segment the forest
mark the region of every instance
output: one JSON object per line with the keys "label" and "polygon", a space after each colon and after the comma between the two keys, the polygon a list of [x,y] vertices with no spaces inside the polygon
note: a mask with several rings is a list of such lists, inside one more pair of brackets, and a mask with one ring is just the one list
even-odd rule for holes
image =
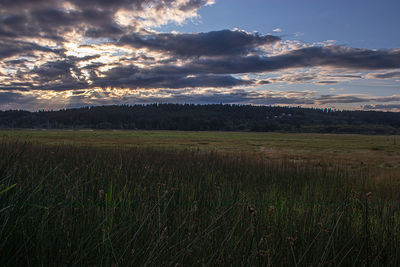
{"label": "forest", "polygon": [[146,105],[120,105],[87,107],[57,110],[42,110],[34,112],[19,110],[0,111],[0,128],[7,129],[126,129],[204,131],[244,131],[265,132],[340,133],[369,134],[400,134],[400,118],[399,113],[393,112],[367,111],[345,111],[329,109],[322,109],[295,107],[265,106],[214,104],[203,105],[189,104],[159,104],[155,103]]}

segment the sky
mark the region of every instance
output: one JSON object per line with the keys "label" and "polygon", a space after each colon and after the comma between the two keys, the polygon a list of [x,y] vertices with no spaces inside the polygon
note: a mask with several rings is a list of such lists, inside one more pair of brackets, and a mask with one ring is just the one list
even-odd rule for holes
{"label": "sky", "polygon": [[153,103],[238,104],[293,106],[358,110],[400,111],[400,15],[400,1],[396,0],[303,0],[84,0],[0,0],[0,109],[53,110],[86,106]]}

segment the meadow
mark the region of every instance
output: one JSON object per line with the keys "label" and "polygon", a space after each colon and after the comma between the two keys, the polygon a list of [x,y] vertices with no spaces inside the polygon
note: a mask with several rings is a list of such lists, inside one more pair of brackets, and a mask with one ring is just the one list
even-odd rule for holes
{"label": "meadow", "polygon": [[378,136],[260,133],[137,131],[0,131],[0,266],[214,266],[218,264],[227,266],[400,266],[400,147],[397,136]]}
{"label": "meadow", "polygon": [[344,164],[357,169],[361,163],[371,166],[387,169],[400,169],[400,136],[380,135],[335,134],[271,133],[239,132],[222,132],[159,131],[104,130],[4,130],[0,130],[0,139],[12,140],[47,145],[68,145],[82,147],[92,147],[109,149],[146,148],[177,150],[194,150],[204,152],[210,151],[234,153],[248,153],[266,158],[279,160],[286,158],[295,161],[319,161],[324,160],[328,163],[340,161]]}

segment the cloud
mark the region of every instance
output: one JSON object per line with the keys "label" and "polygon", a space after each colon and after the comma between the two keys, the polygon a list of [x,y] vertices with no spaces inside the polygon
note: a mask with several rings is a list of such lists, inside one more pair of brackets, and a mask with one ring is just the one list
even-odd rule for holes
{"label": "cloud", "polygon": [[39,67],[35,67],[32,71],[31,73],[33,74],[37,74],[38,76],[38,81],[43,82],[53,81],[55,80],[62,79],[64,82],[67,78],[71,80],[72,78],[70,73],[71,69],[76,67],[74,65],[66,61],[57,61],[55,62],[47,62]]}
{"label": "cloud", "polygon": [[[348,79],[352,79],[356,78],[360,79],[363,77],[359,75],[352,75],[330,74],[335,72],[335,70],[326,71],[320,68],[313,68],[315,69],[310,69],[306,71],[302,70],[303,69],[297,70],[293,70],[282,72],[280,76],[269,78],[267,81],[270,83],[276,83],[297,84],[312,83],[321,85],[334,84],[344,81]],[[257,82],[258,85],[262,83]]]}
{"label": "cloud", "polygon": [[400,78],[400,71],[396,71],[396,72],[376,73],[370,73],[366,75],[366,78],[373,79],[385,79],[396,78]]}
{"label": "cloud", "polygon": [[315,103],[319,105],[335,103],[355,103],[376,102],[393,102],[400,101],[400,95],[395,95],[382,97],[369,95],[358,95],[342,94],[340,95],[322,95],[315,99]]}
{"label": "cloud", "polygon": [[323,95],[316,99],[316,103],[320,105],[326,104],[339,103],[358,103],[369,102],[372,100],[369,98],[364,96],[350,95]]}
{"label": "cloud", "polygon": [[1,92],[0,90],[0,109],[4,110],[11,109],[23,109],[36,110],[38,107],[38,100],[37,96],[27,95],[22,94],[18,92]]}
{"label": "cloud", "polygon": [[296,73],[286,73],[280,76],[275,78],[272,78],[268,81],[270,81],[273,83],[282,82],[292,84],[298,83],[302,83],[309,82],[315,79],[317,79],[318,75],[317,73],[301,73],[303,72],[298,73],[294,72]]}
{"label": "cloud", "polygon": [[3,105],[11,102],[15,102],[19,100],[20,99],[22,95],[20,93],[8,92],[0,92],[0,105]]}
{"label": "cloud", "polygon": [[197,11],[203,6],[213,4],[212,0],[193,0],[189,1],[175,0],[115,0],[111,1],[97,0],[68,0],[64,1],[56,0],[37,0],[33,1],[27,0],[5,0],[0,2],[0,36],[11,38],[41,38],[51,40],[60,43],[70,41],[66,36],[70,35],[75,37],[84,36],[95,38],[118,38],[123,35],[133,31],[137,31],[154,26],[159,26],[171,22],[182,23],[189,18],[198,17]]}
{"label": "cloud", "polygon": [[[307,83],[322,84],[332,84],[348,79],[384,79],[400,77],[400,49],[384,50],[360,49],[336,45],[329,41],[309,45],[295,40],[282,40],[278,36],[253,33],[237,30],[220,30],[196,33],[164,33],[156,31],[156,27],[170,23],[182,24],[189,19],[199,19],[198,9],[213,4],[214,0],[116,0],[112,1],[98,0],[2,0],[0,4],[0,90],[3,108],[8,103],[21,104],[32,107],[36,105],[49,105],[50,94],[58,95],[57,106],[63,101],[74,103],[118,103],[127,99],[141,101],[160,100],[164,97],[167,101],[197,101],[204,103],[211,101],[263,104],[315,104],[368,102],[373,99],[378,102],[397,101],[393,99],[358,95],[327,95],[323,96],[281,93],[277,94],[251,91],[256,87],[273,87],[272,83],[303,84]],[[190,95],[186,93],[197,89],[203,90],[201,94]],[[134,93],[148,91],[152,98]],[[113,93],[128,90],[123,97]],[[237,78],[248,74],[251,78]],[[272,32],[282,32],[279,27]]]}
{"label": "cloud", "polygon": [[188,57],[195,56],[227,56],[246,55],[250,52],[254,51],[258,46],[274,43],[280,41],[279,37],[268,35],[250,34],[243,31],[238,31],[222,30],[203,33],[185,34],[175,34],[167,33],[143,35],[135,35],[123,36],[120,41],[121,44],[127,44],[137,48],[146,48],[151,50],[164,51],[180,56]]}
{"label": "cloud", "polygon": [[8,92],[0,91],[0,109],[21,108],[32,110],[36,110],[40,108],[56,109],[92,105],[98,105],[148,103],[199,103],[204,104],[217,103],[271,105],[307,106],[322,107],[328,107],[334,105],[348,105],[364,103],[372,103],[362,106],[366,110],[390,110],[395,111],[400,99],[400,95],[394,95],[383,97],[365,94],[351,95],[352,94],[330,95],[321,95],[314,91],[305,90],[301,91],[280,91],[260,90],[254,91],[246,89],[234,88],[230,89],[218,88],[150,89],[139,89],[134,91],[127,89],[97,89],[76,90],[53,92],[55,91],[46,91],[24,92],[16,91]]}
{"label": "cloud", "polygon": [[[33,68],[27,74],[31,79],[32,89],[61,90],[79,89],[99,87],[126,88],[136,89],[141,88],[174,88],[197,87],[229,87],[259,84],[258,85],[277,82],[295,83],[314,82],[320,84],[333,84],[339,81],[322,76],[318,72],[310,73],[286,74],[276,78],[264,79],[260,82],[234,78],[232,74],[251,73],[261,73],[285,70],[295,68],[330,66],[337,68],[359,69],[364,68],[391,68],[400,67],[400,52],[395,50],[383,51],[374,51],[332,46],[304,48],[292,51],[282,55],[274,56],[244,55],[245,51],[253,49],[260,43],[270,42],[272,37],[252,35],[240,32],[221,31],[219,32],[206,33],[199,35],[183,35],[181,39],[190,40],[188,44],[183,45],[182,49],[171,50],[175,53],[190,57],[179,64],[175,62],[180,58],[168,57],[161,60],[151,56],[139,56],[132,59],[134,64],[126,65],[121,58],[117,66],[102,70],[104,63],[99,62],[101,55],[95,55],[79,58],[69,56],[59,60],[45,62],[41,65]],[[230,42],[222,41],[227,44],[225,52],[217,52],[225,46],[214,42],[209,42],[211,36],[228,36],[227,40],[238,38],[241,45],[232,46]],[[184,47],[196,44],[192,39],[202,39],[208,49],[199,48],[199,50],[192,48],[185,50]],[[164,42],[164,47],[167,51],[179,37],[167,34],[168,38],[172,38],[172,43]],[[80,61],[93,61],[83,67],[79,67]],[[147,62],[145,67],[134,63],[143,61]],[[35,48],[55,52],[50,49],[39,47]],[[25,50],[29,51],[33,48],[28,46]],[[373,60],[374,64],[366,63]],[[199,57],[203,54],[208,57]],[[38,81],[41,85],[35,85]]]}
{"label": "cloud", "polygon": [[327,75],[327,77],[338,78],[356,79],[359,79],[364,78],[360,75],[346,74],[334,74],[332,75]]}
{"label": "cloud", "polygon": [[344,68],[356,70],[368,70],[400,68],[400,51],[396,50],[378,50],[378,51],[363,49],[358,49],[340,46],[328,46],[324,47],[311,47],[294,50],[285,54],[271,57],[265,56],[232,57],[227,59],[198,59],[193,61],[185,67],[196,69],[200,72],[208,71],[216,74],[237,73],[266,72],[276,71],[294,68],[304,68],[325,66],[329,66],[337,68]]}
{"label": "cloud", "polygon": [[60,52],[60,51],[55,50],[48,47],[42,46],[35,43],[23,41],[20,41],[4,39],[4,40],[0,39],[0,59],[4,59],[12,57],[18,55],[19,57],[26,56],[33,56],[33,52],[37,51],[41,52],[54,53],[56,54]]}
{"label": "cloud", "polygon": [[[93,83],[94,87],[128,88],[132,89],[147,88],[169,88],[173,89],[201,87],[224,87],[229,88],[234,86],[247,85],[252,85],[252,81],[238,79],[228,75],[202,75],[196,76],[188,75],[188,76],[176,74],[162,75],[152,74],[151,72],[147,73],[142,72],[139,70],[131,72],[123,67],[118,69],[112,69],[105,78],[96,79]],[[122,73],[126,73],[125,77]]]}
{"label": "cloud", "polygon": [[364,105],[363,108],[365,110],[370,110],[387,111],[400,112],[400,104],[375,104],[371,105]]}
{"label": "cloud", "polygon": [[258,85],[262,85],[271,84],[271,81],[267,80],[259,80],[255,83]]}
{"label": "cloud", "polygon": [[332,80],[324,80],[322,81],[318,81],[315,83],[320,84],[334,84],[338,83],[338,81]]}
{"label": "cloud", "polygon": [[283,92],[279,91],[275,92],[270,91],[264,92],[258,92],[241,89],[235,89],[227,90],[221,89],[209,88],[204,90],[192,89],[177,89],[171,90],[167,89],[157,90],[140,90],[136,91],[122,90],[103,91],[95,90],[86,91],[88,90],[73,91],[74,93],[66,98],[65,92],[57,92],[56,94],[48,92],[38,92],[35,94],[8,93],[0,92],[0,98],[5,95],[7,100],[0,104],[0,109],[13,108],[18,108],[23,105],[31,110],[35,110],[40,106],[47,102],[47,108],[55,109],[93,105],[125,104],[142,103],[142,104],[159,102],[160,103],[200,103],[204,104],[217,103],[257,104],[270,105],[276,104],[293,105],[313,104],[314,102],[310,97],[314,94],[308,91],[298,92]]}

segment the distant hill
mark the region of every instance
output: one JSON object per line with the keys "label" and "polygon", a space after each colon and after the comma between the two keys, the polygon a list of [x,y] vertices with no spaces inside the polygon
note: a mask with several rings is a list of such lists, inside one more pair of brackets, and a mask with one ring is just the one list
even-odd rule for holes
{"label": "distant hill", "polygon": [[35,128],[58,129],[86,128],[99,129],[135,129],[158,130],[233,131],[252,131],[267,132],[271,131],[294,132],[339,133],[384,134],[400,134],[400,113],[369,111],[339,111],[328,109],[318,109],[294,107],[235,105],[212,104],[208,105],[180,104],[152,104],[148,105],[139,105],[105,106],[87,107],[54,111],[45,111],[31,112],[18,110],[0,111],[0,128]]}

